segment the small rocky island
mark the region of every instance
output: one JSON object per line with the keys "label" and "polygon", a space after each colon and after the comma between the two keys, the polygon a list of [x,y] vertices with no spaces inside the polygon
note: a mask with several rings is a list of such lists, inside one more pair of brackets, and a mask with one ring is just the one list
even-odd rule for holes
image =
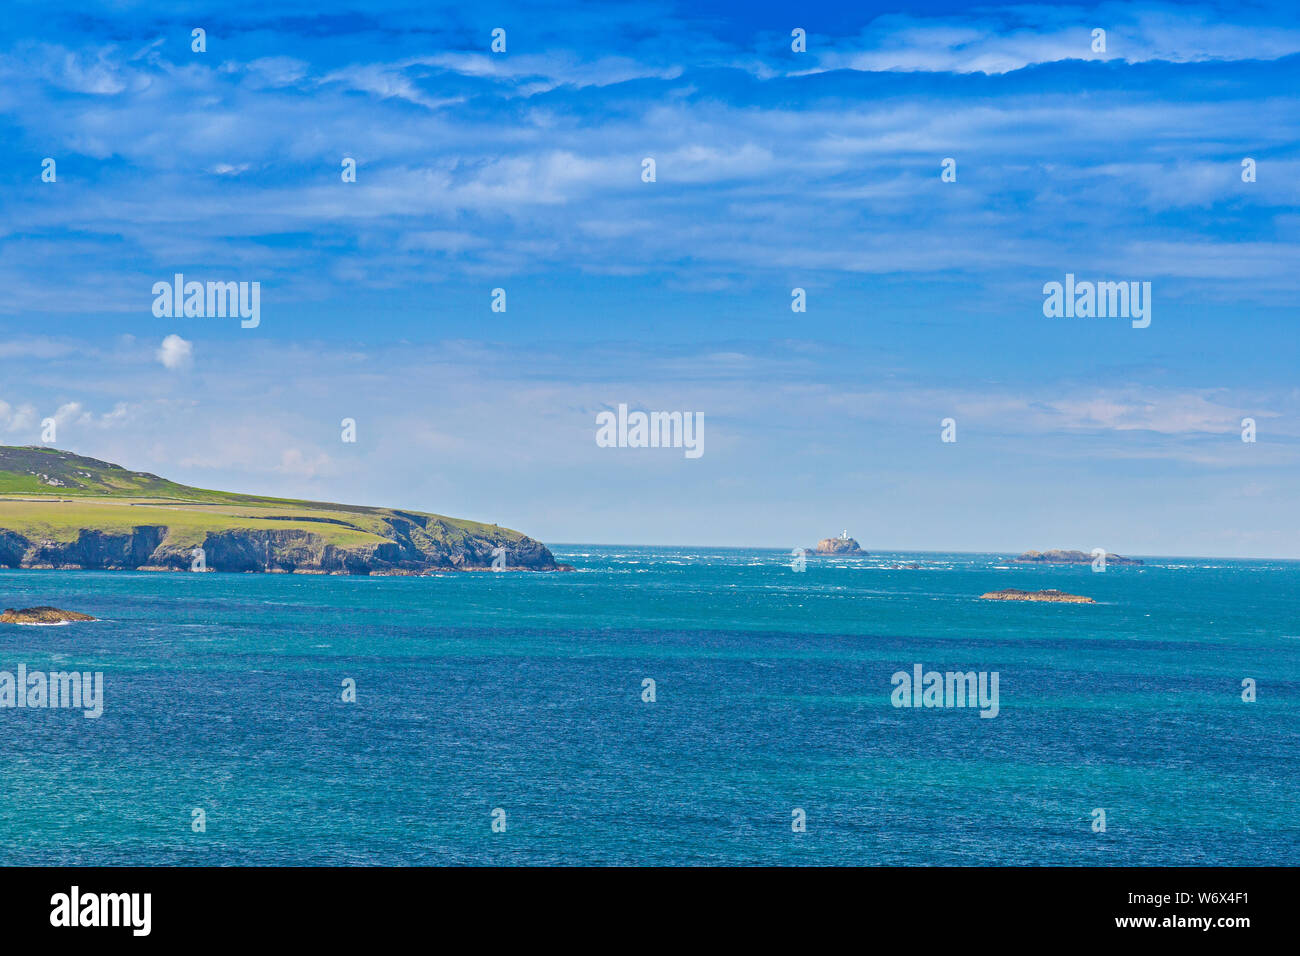
{"label": "small rocky island", "polygon": [[813,551],[814,554],[822,556],[866,556],[867,552],[862,549],[856,540],[848,536],[847,531],[843,531],[839,537],[822,539]]}
{"label": "small rocky island", "polygon": [[0,617],[0,623],[15,624],[59,624],[72,622],[95,621],[94,617],[82,613],[63,610],[48,606],[38,606],[19,610],[10,608],[4,610]]}
{"label": "small rocky island", "polygon": [[[1091,564],[1095,558],[1091,554],[1076,550],[1064,550],[1055,549],[1044,552],[1028,551],[1013,560],[1017,563],[1056,564]],[[1133,559],[1107,553],[1105,557],[1106,564],[1123,565],[1141,565],[1145,563],[1140,559]]]}
{"label": "small rocky island", "polygon": [[981,600],[1019,601],[1029,601],[1063,603],[1095,603],[1094,599],[1089,597],[1070,594],[1054,589],[1028,591],[1011,588],[981,594]]}

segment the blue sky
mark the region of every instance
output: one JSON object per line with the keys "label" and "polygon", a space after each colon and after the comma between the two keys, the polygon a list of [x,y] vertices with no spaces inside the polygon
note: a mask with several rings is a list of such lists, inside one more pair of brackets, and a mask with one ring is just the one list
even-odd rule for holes
{"label": "blue sky", "polygon": [[[1293,4],[909,4],[597,4],[273,3],[241,11],[189,2],[83,4],[80,12],[18,1],[0,29],[0,281],[0,442],[37,443],[44,416],[59,420],[58,446],[202,486],[416,508],[500,522],[550,541],[802,546],[847,527],[868,549],[1106,548],[1117,553],[1300,557],[1300,341],[1296,309],[1300,190],[1300,16]],[[706,452],[596,447],[595,414],[618,406],[704,413]],[[179,271],[196,280],[260,281],[262,322],[153,316],[151,286]],[[1042,285],[1065,277],[1152,283],[1152,325],[1135,330],[1125,318],[1045,318]],[[342,418],[357,419],[358,442],[340,442]],[[807,290],[807,313],[791,312],[791,288]],[[490,311],[491,289],[507,289],[507,312]],[[357,182],[341,182],[342,157],[357,160]],[[939,441],[944,417],[957,420],[957,442]],[[1242,418],[1256,419],[1258,441],[1241,442]],[[506,53],[488,50],[495,27],[506,30]],[[57,182],[41,182],[43,158],[56,159]],[[807,52],[791,51],[793,28],[807,31]],[[957,161],[956,183],[939,178],[945,157]],[[207,52],[191,51],[193,28],[206,30]],[[641,181],[643,158],[655,158],[656,182]],[[1241,181],[1245,157],[1256,160],[1256,182]]]}

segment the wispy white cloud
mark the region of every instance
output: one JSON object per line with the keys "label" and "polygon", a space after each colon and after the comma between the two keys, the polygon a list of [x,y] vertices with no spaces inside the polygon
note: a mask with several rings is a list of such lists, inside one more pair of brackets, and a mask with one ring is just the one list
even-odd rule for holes
{"label": "wispy white cloud", "polygon": [[[1094,6],[1057,7],[1039,4],[1022,4],[999,9],[987,7],[976,13],[932,16],[892,14],[875,18],[859,36],[852,38],[812,36],[807,56],[816,64],[798,72],[844,69],[863,71],[910,71],[1001,74],[1039,64],[1076,60],[1113,60],[1136,63],[1158,60],[1179,63],[1219,60],[1276,59],[1300,52],[1300,28],[1232,22],[1223,12],[1206,5],[1105,3]],[[1093,36],[1097,29],[1104,31],[1104,38]]]}

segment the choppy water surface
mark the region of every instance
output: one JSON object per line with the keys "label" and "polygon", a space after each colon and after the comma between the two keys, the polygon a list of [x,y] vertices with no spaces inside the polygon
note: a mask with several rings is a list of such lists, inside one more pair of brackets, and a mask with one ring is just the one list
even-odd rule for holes
{"label": "choppy water surface", "polygon": [[[559,546],[556,557],[579,567],[574,574],[471,574],[421,578],[0,571],[0,599],[6,607],[50,604],[95,615],[101,622],[58,628],[0,626],[0,669],[103,671],[106,703],[98,721],[67,710],[0,709],[0,863],[255,864],[348,863],[1297,864],[1300,854],[1300,563],[1151,558],[1143,568],[1008,566],[1004,556],[931,553],[814,560],[796,574],[785,551]],[[976,709],[908,709],[891,706],[892,673],[924,669],[999,672],[999,716],[983,720]],[[1096,606],[981,602],[978,594],[1003,587],[1057,588],[1097,598]],[[807,813],[807,833],[791,832],[795,807]],[[1259,685],[1255,703],[1241,701],[1243,678]],[[356,680],[358,702],[342,701],[343,679]],[[205,810],[207,832],[192,831],[193,809]],[[506,832],[492,832],[493,809],[505,810]],[[655,681],[656,702],[642,702],[644,679]],[[1106,832],[1091,829],[1096,808],[1106,810]]]}

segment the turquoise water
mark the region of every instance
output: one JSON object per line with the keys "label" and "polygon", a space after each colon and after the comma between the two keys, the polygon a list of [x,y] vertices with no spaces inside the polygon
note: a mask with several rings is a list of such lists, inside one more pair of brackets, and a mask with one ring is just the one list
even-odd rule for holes
{"label": "turquoise water", "polygon": [[[421,578],[0,571],[3,606],[51,604],[100,616],[100,623],[42,628],[0,625],[0,669],[103,671],[106,703],[100,720],[66,710],[0,709],[0,864],[157,864],[1298,864],[1300,851],[1300,563],[1151,558],[1144,568],[1007,566],[998,555],[917,554],[810,560],[806,573],[792,572],[787,550],[557,546],[557,558],[579,567],[574,574],[468,574]],[[999,672],[999,712],[891,706],[892,673],[924,669]],[[977,595],[999,587],[1058,588],[1098,599],[1093,606],[980,602]],[[1241,701],[1243,677],[1258,681],[1257,702]],[[806,811],[807,832],[791,832],[792,809]],[[356,680],[357,703],[342,701],[343,679]],[[206,812],[206,833],[191,830],[193,808]],[[1106,810],[1106,832],[1092,832],[1093,809]],[[654,679],[657,700],[642,702],[643,679]],[[506,831],[492,832],[493,809],[505,810]]]}

